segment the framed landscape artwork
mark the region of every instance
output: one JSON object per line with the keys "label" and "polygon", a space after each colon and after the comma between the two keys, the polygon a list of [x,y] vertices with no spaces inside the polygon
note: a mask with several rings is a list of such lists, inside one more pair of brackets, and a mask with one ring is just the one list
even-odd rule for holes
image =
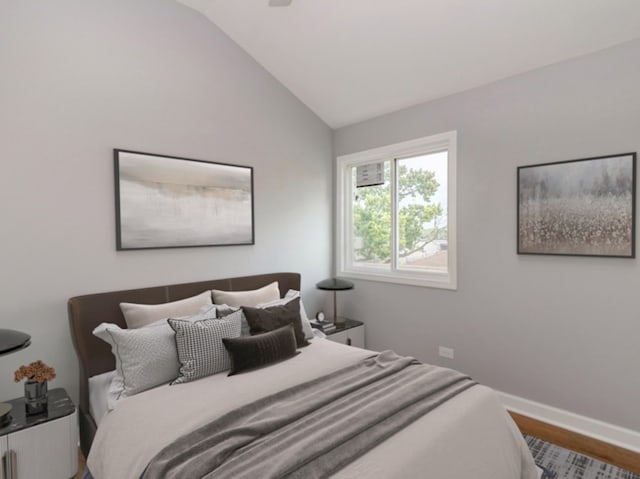
{"label": "framed landscape artwork", "polygon": [[253,168],[241,166],[116,149],[114,153],[116,214],[116,246],[118,250],[254,244],[253,181]]}
{"label": "framed landscape artwork", "polygon": [[636,152],[615,155],[518,167],[518,254],[574,255],[635,258],[635,230]]}

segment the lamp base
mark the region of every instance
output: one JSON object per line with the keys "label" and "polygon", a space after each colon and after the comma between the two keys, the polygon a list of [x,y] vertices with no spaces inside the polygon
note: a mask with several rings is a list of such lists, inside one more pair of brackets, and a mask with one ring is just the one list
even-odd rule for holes
{"label": "lamp base", "polygon": [[8,403],[0,403],[0,428],[3,428],[10,424],[12,418],[10,414],[12,409],[12,405]]}

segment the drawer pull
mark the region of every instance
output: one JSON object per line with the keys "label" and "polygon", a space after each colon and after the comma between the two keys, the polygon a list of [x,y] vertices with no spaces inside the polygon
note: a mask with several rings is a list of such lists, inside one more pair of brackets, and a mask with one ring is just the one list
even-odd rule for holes
{"label": "drawer pull", "polygon": [[2,459],[2,465],[3,479],[17,479],[17,457],[15,451],[11,450],[6,453]]}

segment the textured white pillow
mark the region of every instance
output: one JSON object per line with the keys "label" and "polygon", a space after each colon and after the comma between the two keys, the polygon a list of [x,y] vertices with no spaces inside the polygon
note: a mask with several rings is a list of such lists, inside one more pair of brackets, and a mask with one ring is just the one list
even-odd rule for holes
{"label": "textured white pillow", "polygon": [[181,300],[154,305],[130,303],[120,303],[120,307],[125,319],[128,329],[140,328],[162,319],[181,317],[188,316],[198,313],[203,306],[212,305],[211,292],[206,291],[198,295]]}
{"label": "textured white pillow", "polygon": [[255,307],[260,303],[268,302],[280,299],[280,292],[278,282],[276,281],[264,287],[255,290],[243,291],[230,291],[212,290],[213,298],[215,304],[224,304],[235,307],[244,306]]}
{"label": "textured white pillow", "polygon": [[[136,329],[122,329],[117,325],[109,323],[102,323],[94,329],[93,334],[109,344],[116,361],[115,374],[111,382],[107,398],[108,410],[113,409],[117,401],[173,380],[179,375],[179,364],[176,349],[175,334],[165,318],[146,326]],[[215,318],[215,307],[209,306],[208,310],[193,316],[181,319],[189,322]]]}
{"label": "textured white pillow", "polygon": [[[265,308],[273,306],[285,305],[294,299],[300,297],[300,292],[296,290],[290,290],[286,294],[284,298],[256,305],[257,308]],[[313,329],[311,326],[310,322],[303,304],[302,299],[300,299],[300,314],[303,331],[307,340],[314,338]]]}

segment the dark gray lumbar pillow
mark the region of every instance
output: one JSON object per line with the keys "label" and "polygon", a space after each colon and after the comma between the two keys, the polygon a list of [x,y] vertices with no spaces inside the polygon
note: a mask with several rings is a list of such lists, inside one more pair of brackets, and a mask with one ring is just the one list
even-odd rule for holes
{"label": "dark gray lumbar pillow", "polygon": [[290,324],[272,331],[252,336],[245,336],[234,338],[223,338],[222,342],[229,353],[231,358],[231,369],[229,376],[245,371],[277,362],[294,356],[299,353],[296,350],[296,340],[293,326]]}

